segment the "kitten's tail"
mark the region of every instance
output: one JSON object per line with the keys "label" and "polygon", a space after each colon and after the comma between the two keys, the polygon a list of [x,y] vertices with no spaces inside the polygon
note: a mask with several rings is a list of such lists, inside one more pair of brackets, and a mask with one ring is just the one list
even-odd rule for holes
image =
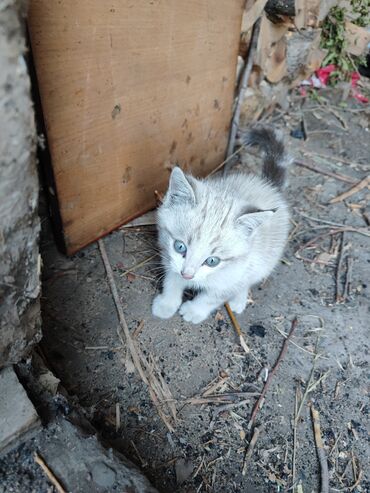
{"label": "kitten's tail", "polygon": [[268,127],[262,126],[258,126],[249,130],[244,134],[242,136],[242,140],[245,145],[251,146],[256,145],[260,147],[264,154],[264,161],[262,173],[263,177],[281,189],[285,186],[287,179],[287,169],[293,160],[285,148],[282,136],[278,132]]}

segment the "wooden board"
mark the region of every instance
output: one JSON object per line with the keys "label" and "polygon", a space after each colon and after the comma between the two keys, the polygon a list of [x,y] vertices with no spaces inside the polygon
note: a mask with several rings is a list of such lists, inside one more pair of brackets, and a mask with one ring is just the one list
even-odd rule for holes
{"label": "wooden board", "polygon": [[71,254],[120,225],[147,211],[155,206],[154,190],[164,191],[167,186],[170,163],[177,163],[199,175],[204,175],[223,160],[227,142],[233,96],[240,29],[244,0],[187,0],[183,2],[172,0],[79,0],[30,0],[28,25],[45,122],[67,253]]}

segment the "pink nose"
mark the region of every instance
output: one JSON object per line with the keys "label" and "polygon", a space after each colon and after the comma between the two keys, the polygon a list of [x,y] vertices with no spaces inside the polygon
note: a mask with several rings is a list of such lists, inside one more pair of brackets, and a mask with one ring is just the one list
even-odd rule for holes
{"label": "pink nose", "polygon": [[181,272],[182,277],[187,280],[189,280],[193,279],[194,275],[192,274],[187,273],[185,272]]}

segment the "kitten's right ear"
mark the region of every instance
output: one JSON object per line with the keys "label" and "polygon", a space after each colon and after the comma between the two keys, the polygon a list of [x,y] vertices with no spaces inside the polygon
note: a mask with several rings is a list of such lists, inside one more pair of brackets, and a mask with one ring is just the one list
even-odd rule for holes
{"label": "kitten's right ear", "polygon": [[165,201],[174,204],[179,204],[186,203],[195,204],[196,201],[195,196],[193,189],[188,180],[183,172],[178,166],[174,167],[170,176],[169,185],[168,190],[165,197]]}

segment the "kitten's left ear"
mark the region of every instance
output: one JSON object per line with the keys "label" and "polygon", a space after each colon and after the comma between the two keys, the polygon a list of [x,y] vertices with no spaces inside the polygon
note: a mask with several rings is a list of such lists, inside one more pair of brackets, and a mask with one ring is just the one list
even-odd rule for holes
{"label": "kitten's left ear", "polygon": [[165,201],[169,201],[170,203],[175,204],[188,203],[195,204],[196,201],[194,191],[190,183],[187,178],[183,172],[178,166],[173,168],[170,178],[168,190],[165,197]]}
{"label": "kitten's left ear", "polygon": [[274,210],[268,210],[266,211],[261,211],[249,213],[244,214],[237,219],[237,224],[241,225],[249,235],[257,228],[269,219],[270,219],[275,212]]}

